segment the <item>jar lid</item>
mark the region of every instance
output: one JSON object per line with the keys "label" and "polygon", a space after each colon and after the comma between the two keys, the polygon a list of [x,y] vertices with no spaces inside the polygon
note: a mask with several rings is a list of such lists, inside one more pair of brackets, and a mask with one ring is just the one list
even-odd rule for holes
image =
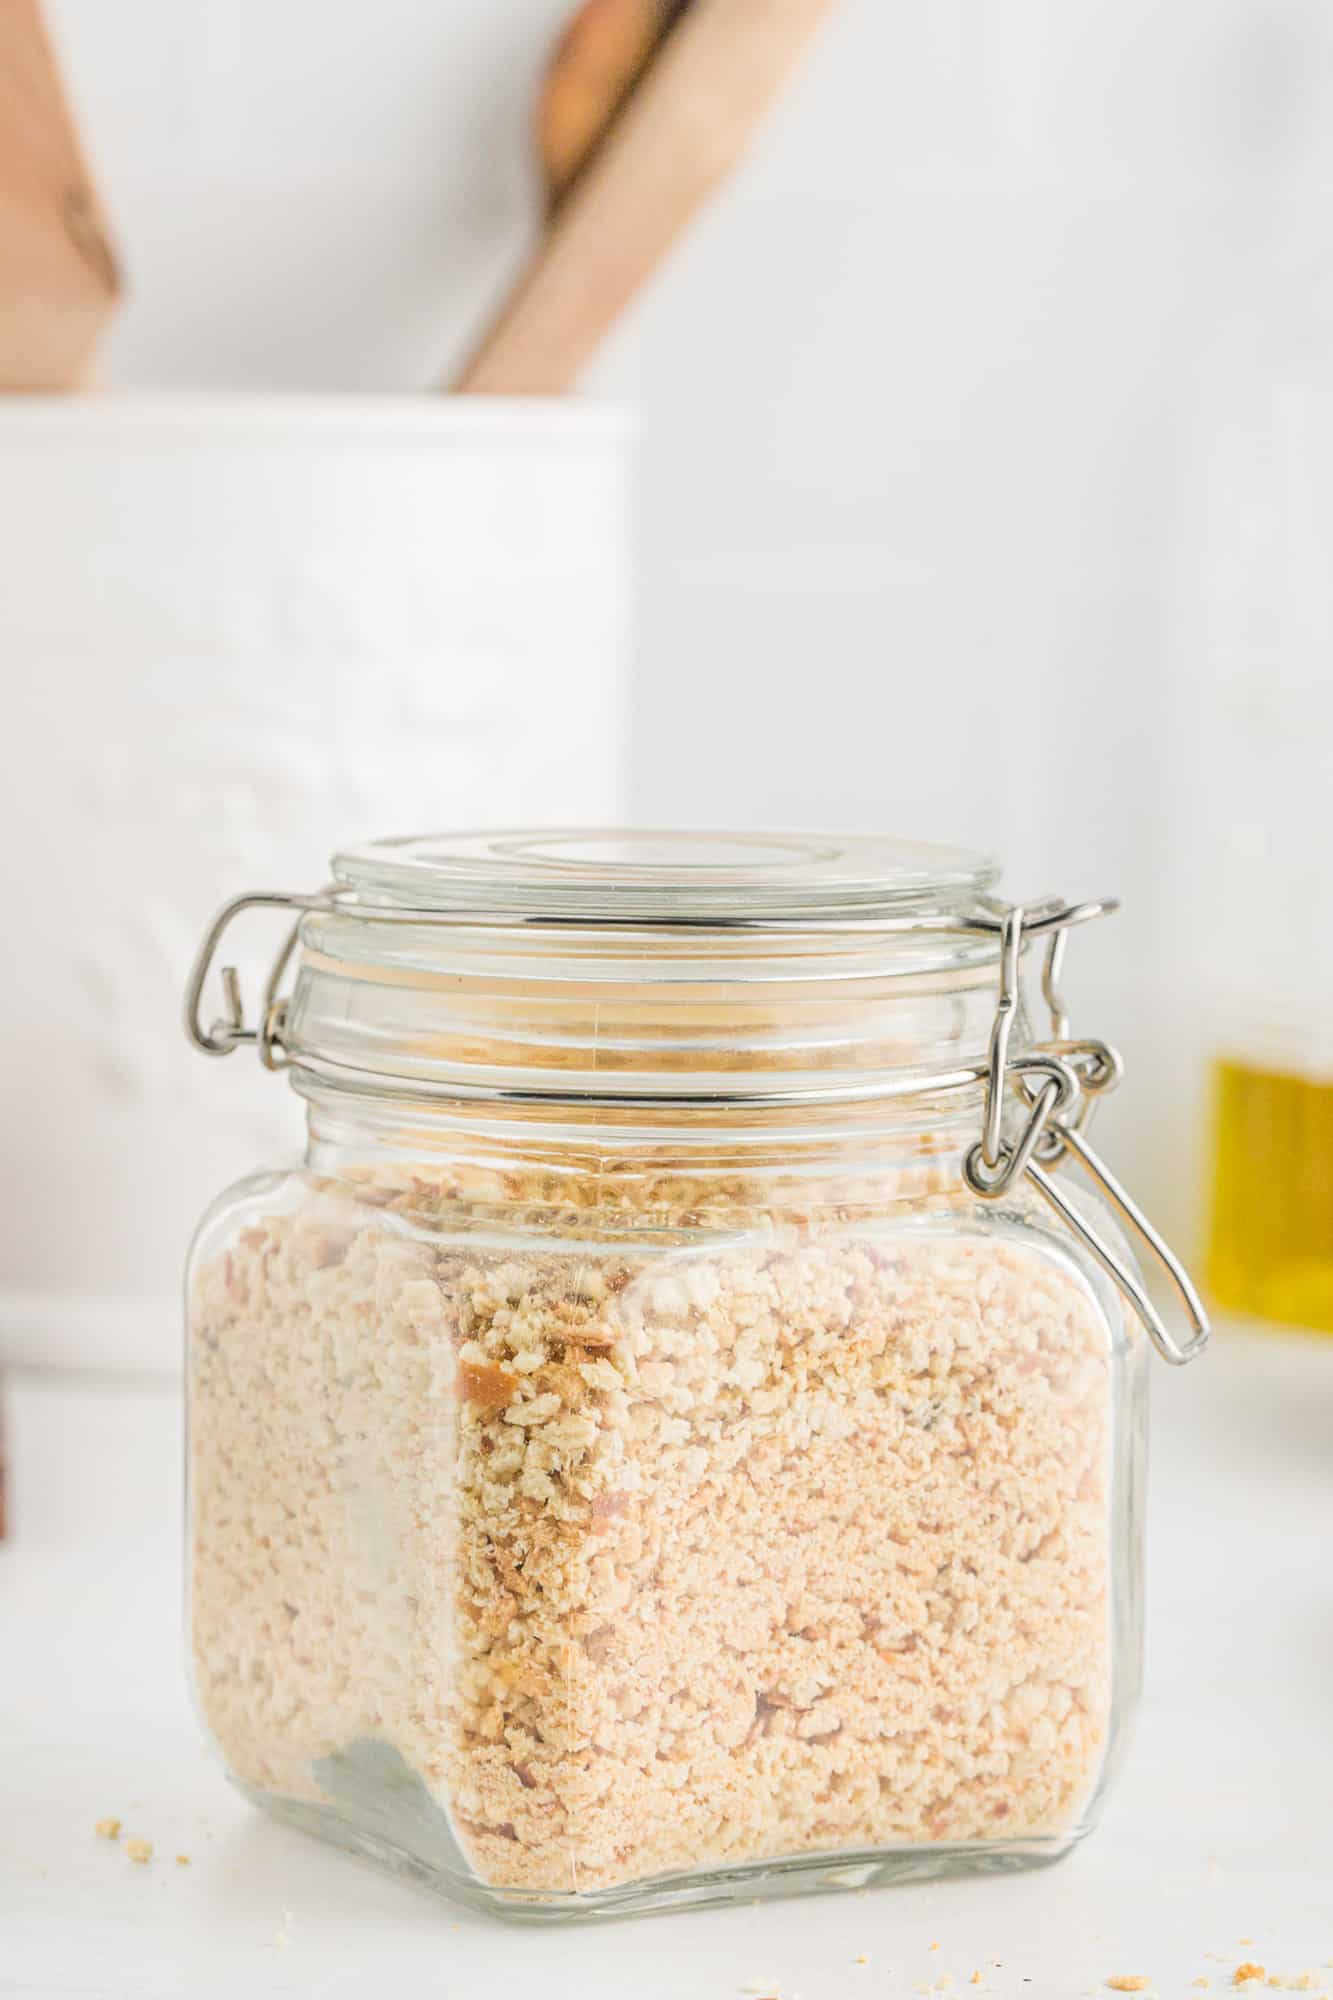
{"label": "jar lid", "polygon": [[561,919],[592,923],[721,924],[758,921],[776,923],[899,916],[975,902],[998,880],[999,868],[990,857],[966,849],[865,835],[795,831],[669,831],[623,828],[568,828],[449,833],[375,841],[344,850],[333,858],[334,880],[364,905],[522,920]]}

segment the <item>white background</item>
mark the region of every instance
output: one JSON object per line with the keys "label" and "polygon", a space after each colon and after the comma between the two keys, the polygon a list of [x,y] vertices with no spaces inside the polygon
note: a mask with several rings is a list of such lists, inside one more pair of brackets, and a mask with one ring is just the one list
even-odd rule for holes
{"label": "white background", "polygon": [[[1175,947],[1187,930],[1216,772],[1190,748],[1198,706],[1190,678],[1226,564],[1191,561],[1214,410],[1270,335],[1280,343],[1307,311],[1333,221],[1333,12],[1313,0],[937,0],[916,8],[843,0],[743,170],[619,330],[586,386],[641,405],[639,637],[633,670],[633,808],[639,820],[841,824],[964,839],[1004,853],[1014,893],[1121,891],[1130,905],[1116,932],[1083,947],[1086,1028],[1121,1036],[1137,1075],[1139,1110],[1113,1109],[1119,1156],[1178,1233],[1193,1229],[1198,1177],[1180,1170],[1194,1131],[1198,963]],[[381,0],[372,8],[330,7],[325,0],[53,0],[52,13],[125,251],[131,294],[104,356],[112,386],[425,390],[460,352],[520,255],[534,215],[527,123],[534,81],[569,0]]]}

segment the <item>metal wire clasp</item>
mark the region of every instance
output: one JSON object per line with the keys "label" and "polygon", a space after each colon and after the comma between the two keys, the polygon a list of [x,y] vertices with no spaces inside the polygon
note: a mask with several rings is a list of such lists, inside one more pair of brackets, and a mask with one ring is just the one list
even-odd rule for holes
{"label": "metal wire clasp", "polygon": [[[1086,1133],[1097,1100],[1118,1085],[1124,1069],[1118,1053],[1103,1042],[1070,1039],[1068,1013],[1058,987],[1069,929],[1115,905],[1041,906],[1030,914],[1018,905],[1000,915],[999,993],[990,1040],[982,1137],[965,1156],[963,1171],[968,1186],[983,1199],[995,1200],[1024,1176],[1093,1255],[1141,1320],[1155,1348],[1172,1366],[1187,1364],[1205,1347],[1212,1331],[1199,1295],[1179,1259],[1089,1144]],[[1137,1275],[1091,1224],[1050,1171],[1070,1154],[1166,1273],[1185,1311],[1190,1331],[1183,1343],[1169,1329]],[[1041,989],[1050,1015],[1051,1039],[1031,1055],[1009,1058],[1009,1042],[1021,1002],[1020,968],[1025,935],[1048,938]],[[1015,1138],[1004,1137],[1004,1111],[1011,1085],[1028,1113]]]}
{"label": "metal wire clasp", "polygon": [[290,928],[266,980],[259,1020],[253,1025],[246,1023],[238,973],[234,965],[223,965],[220,974],[227,1013],[205,1027],[201,1011],[208,976],[227,930],[238,917],[250,909],[284,909],[301,913],[330,907],[327,891],[315,895],[280,892],[251,892],[232,899],[218,912],[201,943],[188,980],[185,1002],[185,1029],[192,1043],[205,1054],[224,1057],[243,1044],[255,1044],[264,1066],[274,1071],[287,1065],[283,1036],[287,1002],[279,991],[299,938],[300,916]]}

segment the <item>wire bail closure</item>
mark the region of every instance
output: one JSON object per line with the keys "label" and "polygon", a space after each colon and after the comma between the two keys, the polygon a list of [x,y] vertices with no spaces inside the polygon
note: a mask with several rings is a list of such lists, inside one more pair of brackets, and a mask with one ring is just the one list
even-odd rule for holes
{"label": "wire bail closure", "polygon": [[[1099,1098],[1115,1088],[1123,1076],[1122,1058],[1108,1044],[1069,1037],[1069,1016],[1058,986],[1070,927],[1100,912],[1100,906],[1082,905],[1042,913],[1038,923],[1030,925],[1022,905],[1007,910],[1000,922],[999,993],[990,1040],[982,1139],[965,1156],[963,1171],[966,1184],[981,1198],[994,1201],[1025,1177],[1095,1258],[1139,1318],[1158,1353],[1172,1366],[1184,1366],[1201,1352],[1211,1336],[1210,1323],[1199,1296],[1180,1260],[1087,1141],[1087,1128]],[[1146,1246],[1172,1285],[1190,1325],[1183,1343],[1171,1332],[1139,1277],[1094,1227],[1049,1172],[1070,1154],[1124,1222]],[[1051,1037],[1035,1055],[1009,1059],[1008,1046],[1021,999],[1020,970],[1025,926],[1048,933],[1041,988],[1050,1015]],[[1028,1113],[1015,1139],[1003,1137],[1006,1098],[1012,1084]]]}
{"label": "wire bail closure", "polygon": [[[1119,1085],[1124,1067],[1117,1051],[1101,1041],[1072,1039],[1059,983],[1070,930],[1117,908],[1113,901],[1068,904],[1052,901],[1029,907],[983,904],[967,915],[938,922],[872,920],[875,929],[926,928],[999,935],[999,990],[985,1064],[911,1080],[910,1091],[928,1094],[984,1086],[983,1134],[963,1158],[963,1181],[982,1200],[996,1201],[1024,1178],[1083,1244],[1138,1316],[1158,1353],[1173,1366],[1185,1365],[1205,1347],[1212,1331],[1198,1294],[1179,1259],[1087,1141],[1088,1126],[1099,1098]],[[307,913],[345,913],[369,921],[468,927],[497,919],[358,903],[336,884],[309,895],[264,890],[237,896],[222,907],[205,934],[189,976],[185,1000],[185,1031],[196,1048],[210,1056],[226,1056],[243,1044],[253,1045],[266,1069],[289,1067],[287,1000],[281,990]],[[257,909],[278,909],[295,915],[267,978],[257,1020],[246,1021],[237,968],[225,963],[220,971],[225,1013],[206,1025],[202,1012],[205,987],[225,935],[236,918]],[[1086,1218],[1051,1172],[1070,1155],[1166,1274],[1184,1310],[1190,1330],[1182,1342],[1171,1332],[1136,1273]],[[1011,1057],[1010,1043],[1021,1009],[1021,960],[1027,941],[1046,940],[1041,986],[1052,1037],[1029,1052]],[[693,1104],[832,1102],[896,1093],[879,1085],[756,1094],[710,1093],[706,1098],[669,1098]],[[513,1088],[499,1094],[559,1103],[571,1095],[556,1089]],[[1005,1120],[1011,1089],[1027,1113],[1015,1137],[1006,1137]],[[460,1081],[448,1094],[477,1095],[477,1087]],[[721,920],[729,928],[750,928],[749,919]],[[857,919],[845,926],[823,920],[820,928],[861,927]],[[755,920],[763,929],[787,927],[772,920]],[[672,920],[682,928],[703,920]]]}
{"label": "wire bail closure", "polygon": [[276,1071],[289,1066],[283,1038],[287,1003],[280,990],[299,938],[300,914],[290,928],[266,981],[259,1021],[255,1026],[246,1023],[238,972],[234,965],[224,964],[219,971],[227,1013],[206,1026],[201,1011],[208,976],[225,934],[237,918],[250,909],[280,909],[304,912],[330,907],[326,891],[313,896],[260,891],[234,897],[220,909],[205,935],[191,969],[185,997],[185,1027],[188,1038],[200,1052],[213,1056],[227,1056],[244,1043],[255,1045],[264,1067]]}

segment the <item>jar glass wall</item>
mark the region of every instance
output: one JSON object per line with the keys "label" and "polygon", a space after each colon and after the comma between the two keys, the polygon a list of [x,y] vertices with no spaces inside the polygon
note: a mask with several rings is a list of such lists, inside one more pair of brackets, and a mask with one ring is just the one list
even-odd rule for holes
{"label": "jar glass wall", "polygon": [[[191,1653],[200,1714],[233,1779],[266,1809],[501,1913],[534,1918],[611,1914],[1057,1858],[1094,1823],[1139,1685],[1145,1338],[1100,1263],[1025,1180],[985,1200],[963,1178],[982,1115],[985,1032],[994,1010],[995,946],[924,950],[919,924],[836,941],[692,933],[689,939],[453,937],[449,966],[408,921],[371,949],[354,914],[307,917],[301,971],[283,1029],[311,1124],[307,1166],[241,1184],[204,1220],[191,1262],[189,1322]],[[859,976],[816,977],[852,950]]]}

